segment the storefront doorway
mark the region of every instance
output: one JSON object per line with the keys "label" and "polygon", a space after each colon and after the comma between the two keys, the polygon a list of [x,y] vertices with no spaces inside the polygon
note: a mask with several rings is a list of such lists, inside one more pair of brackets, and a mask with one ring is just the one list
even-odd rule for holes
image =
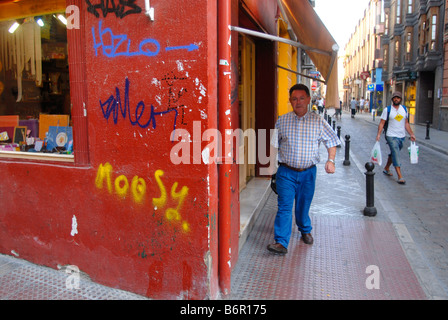
{"label": "storefront doorway", "polygon": [[256,151],[255,126],[255,43],[247,36],[243,35],[239,35],[239,128],[241,128],[239,140],[239,153],[240,157],[239,168],[239,188],[240,192],[245,188],[248,181],[255,176],[255,164],[253,159],[256,159],[255,155]]}

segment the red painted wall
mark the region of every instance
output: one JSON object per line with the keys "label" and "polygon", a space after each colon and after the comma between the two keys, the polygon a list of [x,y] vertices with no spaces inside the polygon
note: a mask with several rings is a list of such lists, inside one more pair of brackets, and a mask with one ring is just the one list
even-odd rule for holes
{"label": "red painted wall", "polygon": [[[203,0],[150,1],[155,10],[155,22],[144,15],[144,0],[136,0],[140,12],[132,13],[138,8],[124,7],[124,11],[87,6],[85,1],[75,1],[85,22],[85,79],[89,165],[79,166],[33,161],[1,160],[0,205],[0,252],[8,254],[13,250],[23,259],[55,268],[59,265],[76,265],[95,281],[155,298],[172,299],[197,299],[214,298],[217,294],[217,169],[215,164],[203,164],[200,151],[208,142],[201,142],[201,136],[192,134],[195,126],[203,132],[209,128],[216,128],[217,116],[216,53],[216,2]],[[169,160],[172,149],[178,142],[170,141],[173,129],[190,133],[191,149],[190,163],[199,160],[199,164],[174,164]],[[104,2],[91,0],[92,5]]]}

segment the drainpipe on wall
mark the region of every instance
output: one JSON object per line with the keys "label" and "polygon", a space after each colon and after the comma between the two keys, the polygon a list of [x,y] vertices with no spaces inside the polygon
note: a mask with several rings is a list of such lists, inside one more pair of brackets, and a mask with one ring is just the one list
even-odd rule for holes
{"label": "drainpipe on wall", "polygon": [[231,81],[230,83],[231,70],[230,66],[231,62],[231,32],[230,28],[231,22],[231,0],[218,0],[218,105],[218,129],[222,136],[221,147],[221,162],[218,168],[218,248],[219,261],[218,264],[219,284],[222,295],[229,295],[231,287],[231,248],[230,244],[231,226],[230,222],[231,218],[231,173],[232,156],[226,153],[233,149],[226,145],[231,145],[232,139],[227,139],[227,136],[230,132],[231,127],[230,122],[231,116],[230,112],[231,106]]}
{"label": "drainpipe on wall", "polygon": [[[76,144],[76,151],[75,164],[78,166],[89,166],[90,161],[89,159],[88,138],[87,134],[88,130],[87,113],[87,96],[86,73],[85,67],[86,61],[84,50],[85,38],[85,27],[84,15],[80,14],[79,28],[69,28],[67,31],[67,42],[71,44],[68,47],[68,61],[70,69],[69,77],[70,77],[71,102],[72,108],[72,118],[78,130],[75,129],[73,133]],[[74,6],[78,8],[84,8],[80,0],[66,0],[67,7]]]}

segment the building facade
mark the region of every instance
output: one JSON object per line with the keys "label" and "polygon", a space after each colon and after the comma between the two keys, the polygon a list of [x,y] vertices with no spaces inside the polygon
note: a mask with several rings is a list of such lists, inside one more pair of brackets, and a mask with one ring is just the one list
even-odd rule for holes
{"label": "building facade", "polygon": [[446,25],[448,18],[448,1],[445,1],[445,6],[444,23],[445,21],[443,32],[443,46],[444,66],[442,86],[442,98],[438,114],[438,128],[447,132],[448,128],[448,29]]}
{"label": "building facade", "polygon": [[[376,96],[381,98],[382,104],[379,104],[380,100],[376,99],[377,103],[376,107],[380,109],[389,104],[392,91],[400,91],[403,95],[403,102],[409,110],[411,124],[425,124],[429,121],[433,127],[442,130],[448,130],[445,102],[443,101],[444,39],[445,1],[407,0],[387,0],[377,1],[371,0],[364,16],[361,20],[347,46],[346,64],[345,87],[357,98],[364,95],[365,90],[375,90]],[[376,44],[370,44],[375,50],[362,50],[371,40]],[[365,82],[362,76],[363,72],[370,73],[370,81]],[[369,64],[364,62],[364,52],[368,52]],[[363,21],[370,21],[367,33],[363,33],[366,28]],[[376,89],[379,85],[384,90],[381,95]],[[374,12],[373,21],[369,16],[369,12]]]}
{"label": "building facade", "polygon": [[441,101],[443,69],[443,32],[445,5],[444,1],[407,0],[397,0],[393,1],[385,1],[384,6],[385,14],[388,20],[387,31],[382,37],[383,51],[387,61],[383,74],[383,78],[388,92],[399,91],[403,93],[404,102],[410,111],[410,122],[417,124],[431,122],[435,128],[447,129],[441,120]]}
{"label": "building facade", "polygon": [[359,20],[345,47],[344,66],[344,76],[343,80],[344,92],[343,102],[346,107],[352,99],[360,100],[362,98],[368,102],[367,110],[371,111],[373,109],[383,108],[383,85],[382,76],[383,60],[381,54],[381,48],[380,37],[384,29],[384,16],[381,11],[383,2],[382,0],[371,0],[364,12],[364,15]]}

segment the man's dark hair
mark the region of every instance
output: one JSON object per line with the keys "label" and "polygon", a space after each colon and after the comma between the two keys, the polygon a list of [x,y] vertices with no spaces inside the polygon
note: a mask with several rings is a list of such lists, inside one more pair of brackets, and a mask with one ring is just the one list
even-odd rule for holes
{"label": "man's dark hair", "polygon": [[310,94],[309,89],[306,85],[302,84],[295,84],[295,85],[291,87],[289,91],[289,95],[291,96],[293,91],[297,90],[301,90],[305,91],[306,94],[309,98]]}

